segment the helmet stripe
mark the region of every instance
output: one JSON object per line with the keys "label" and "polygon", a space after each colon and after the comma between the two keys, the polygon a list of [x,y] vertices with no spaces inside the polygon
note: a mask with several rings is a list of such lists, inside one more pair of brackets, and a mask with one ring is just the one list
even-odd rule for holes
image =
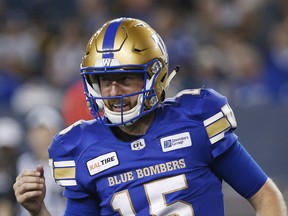
{"label": "helmet stripe", "polygon": [[[124,19],[120,18],[110,23],[105,33],[102,46],[102,50],[107,51],[112,51],[114,47],[114,43],[117,31],[120,25]],[[106,52],[101,56],[104,58],[114,58],[114,53],[112,52]]]}

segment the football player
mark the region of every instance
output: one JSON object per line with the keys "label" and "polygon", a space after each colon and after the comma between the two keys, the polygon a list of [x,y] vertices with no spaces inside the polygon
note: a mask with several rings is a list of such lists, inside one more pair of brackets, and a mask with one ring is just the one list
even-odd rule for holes
{"label": "football player", "polygon": [[[146,23],[140,20],[129,18],[120,18],[108,22],[91,37],[81,64],[81,74],[84,84],[86,97],[95,120],[87,121],[81,120],[60,132],[55,136],[49,149],[50,158],[49,162],[56,182],[65,188],[64,195],[68,199],[65,215],[138,216],[156,215],[161,216],[225,216],[224,209],[222,187],[223,180],[251,203],[257,215],[264,215],[282,216],[286,215],[286,207],[282,195],[277,187],[241,145],[234,131],[237,126],[236,119],[225,97],[211,89],[190,89],[182,91],[173,98],[165,99],[165,92],[178,67],[168,74],[168,56],[165,45],[159,35]],[[18,176],[14,186],[17,201],[27,209],[31,215],[50,215],[44,203],[45,189],[45,180],[42,166],[38,166],[35,171],[24,171]]]}

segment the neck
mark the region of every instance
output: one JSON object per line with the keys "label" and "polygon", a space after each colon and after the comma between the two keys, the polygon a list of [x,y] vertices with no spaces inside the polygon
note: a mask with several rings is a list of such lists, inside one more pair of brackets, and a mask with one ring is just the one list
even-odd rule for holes
{"label": "neck", "polygon": [[148,114],[139,119],[131,125],[127,126],[119,126],[120,129],[126,133],[131,134],[129,135],[137,136],[144,135],[147,131],[151,125],[154,119],[156,113],[152,112]]}

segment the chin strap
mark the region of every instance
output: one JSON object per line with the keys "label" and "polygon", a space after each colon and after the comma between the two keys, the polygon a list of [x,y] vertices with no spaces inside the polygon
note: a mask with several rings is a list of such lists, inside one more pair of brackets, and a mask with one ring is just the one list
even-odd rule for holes
{"label": "chin strap", "polygon": [[168,88],[171,81],[178,72],[180,70],[180,66],[178,65],[177,65],[172,72],[171,72],[166,81],[164,89]]}

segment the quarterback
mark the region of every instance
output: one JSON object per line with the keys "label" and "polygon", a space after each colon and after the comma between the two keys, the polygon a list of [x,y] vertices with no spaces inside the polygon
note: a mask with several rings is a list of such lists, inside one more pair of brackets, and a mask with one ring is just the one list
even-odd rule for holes
{"label": "quarterback", "polygon": [[[168,56],[165,45],[160,36],[146,23],[138,19],[120,18],[108,22],[93,35],[88,43],[81,65],[80,72],[83,79],[85,96],[94,119],[90,121],[80,120],[55,135],[49,148],[49,162],[55,181],[64,188],[64,196],[68,199],[65,215],[94,216],[110,216],[114,215],[131,216],[221,216],[225,215],[221,181],[226,181],[232,188],[249,201],[255,210],[255,215],[264,216],[287,216],[285,202],[279,189],[242,146],[234,132],[237,126],[235,117],[226,97],[211,89],[189,89],[179,92],[175,97],[165,99],[165,92],[178,67],[168,74]],[[29,211],[30,215],[51,215],[45,205],[44,200],[46,188],[43,168],[40,164],[35,170],[25,171],[19,174],[14,185],[15,194],[18,202]]]}

